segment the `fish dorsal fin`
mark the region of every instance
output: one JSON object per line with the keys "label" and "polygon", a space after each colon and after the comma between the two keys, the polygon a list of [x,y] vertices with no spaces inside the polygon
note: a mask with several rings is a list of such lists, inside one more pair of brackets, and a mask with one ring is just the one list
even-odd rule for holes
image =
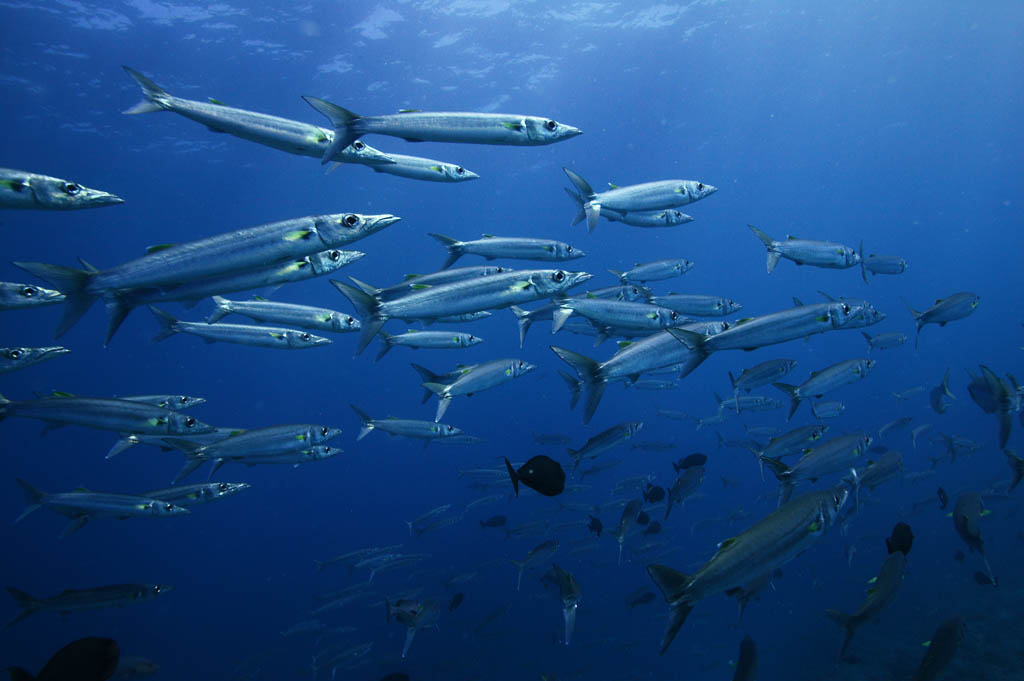
{"label": "fish dorsal fin", "polygon": [[224,102],[218,99],[209,96],[208,101],[209,103],[220,106],[227,106]]}
{"label": "fish dorsal fin", "polygon": [[622,340],[623,341],[618,341],[617,345],[620,350],[630,346],[634,343],[634,341],[630,341]]}
{"label": "fish dorsal fin", "polygon": [[161,251],[166,250],[175,246],[177,244],[169,243],[164,244],[160,244],[148,246],[146,249],[146,255],[157,253]]}
{"label": "fish dorsal fin", "polygon": [[406,109],[400,109],[397,113],[402,114],[415,113],[424,111],[422,109],[408,108]]}
{"label": "fish dorsal fin", "polygon": [[404,281],[408,281],[419,277],[423,275],[421,275],[416,273],[407,273],[404,277]]}

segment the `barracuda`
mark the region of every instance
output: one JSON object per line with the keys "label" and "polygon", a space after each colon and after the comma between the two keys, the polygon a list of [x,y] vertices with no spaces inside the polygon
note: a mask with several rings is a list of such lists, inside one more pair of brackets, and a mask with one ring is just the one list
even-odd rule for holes
{"label": "barracuda", "polygon": [[123,204],[124,200],[113,194],[89,188],[78,183],[54,177],[14,169],[0,168],[0,208],[55,210],[73,210]]}
{"label": "barracuda", "polygon": [[61,396],[22,401],[9,401],[0,394],[0,420],[10,416],[29,418],[45,421],[50,428],[66,425],[76,425],[124,433],[180,436],[212,432],[214,428],[191,417],[163,408],[139,402],[121,399]]}

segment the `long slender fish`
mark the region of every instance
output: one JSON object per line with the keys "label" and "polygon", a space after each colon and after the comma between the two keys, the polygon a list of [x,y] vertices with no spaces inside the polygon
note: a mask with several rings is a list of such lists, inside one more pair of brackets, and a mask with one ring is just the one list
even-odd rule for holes
{"label": "long slender fish", "polygon": [[103,271],[83,270],[41,263],[18,261],[15,265],[49,282],[66,296],[64,314],[55,335],[60,336],[72,327],[90,307],[97,297],[106,296],[123,289],[159,287],[263,267],[288,258],[299,258],[344,245],[374,233],[401,219],[391,215],[362,215],[350,213],[303,217],[260,225],[177,245],[152,247],[147,255]]}
{"label": "long slender fish", "polygon": [[119,584],[85,589],[70,589],[50,598],[36,598],[23,591],[10,587],[6,588],[23,611],[8,623],[8,627],[38,611],[50,611],[62,613],[110,607],[118,607],[148,599],[171,591],[174,587],[166,585],[127,584]]}
{"label": "long slender fish", "polygon": [[[694,221],[694,217],[673,209],[669,210],[639,211],[624,213],[602,206],[601,215],[611,222],[619,222],[632,226],[644,228],[659,228],[672,227]],[[576,205],[579,211],[585,212],[586,201],[576,192],[566,188],[566,192]]]}
{"label": "long slender fish", "polygon": [[438,233],[428,233],[447,248],[447,259],[440,269],[445,270],[457,261],[462,255],[469,254],[478,255],[490,260],[501,258],[534,260],[554,262],[561,262],[585,257],[583,250],[575,249],[568,243],[547,239],[508,237],[502,237],[486,234],[480,239],[471,241],[461,241]]}
{"label": "long slender fish", "polygon": [[647,566],[648,574],[661,591],[670,608],[669,622],[661,643],[660,652],[664,654],[696,603],[716,593],[735,593],[751,580],[783,566],[815,543],[830,527],[846,501],[848,494],[844,488],[807,493],[782,506],[742,533],[721,543],[718,552],[691,577],[666,566],[654,564]]}
{"label": "long slender fish", "polygon": [[428,421],[392,418],[380,419],[374,419],[353,405],[349,405],[360,418],[362,425],[357,441],[361,440],[375,430],[379,430],[394,436],[400,436],[421,439],[427,444],[432,440],[460,435],[464,431],[454,426]]}
{"label": "long slender fish", "polygon": [[867,376],[876,364],[875,360],[867,359],[852,359],[839,362],[816,372],[802,384],[795,386],[779,382],[773,383],[775,387],[789,396],[791,400],[791,404],[787,420],[790,420],[801,402],[805,399],[813,397],[818,398],[841,387],[861,380]]}
{"label": "long slender fish", "polygon": [[637,263],[628,271],[607,270],[613,275],[620,279],[620,284],[625,285],[629,283],[645,283],[649,281],[659,281],[684,275],[693,268],[694,263],[685,259],[666,259],[645,263]]}
{"label": "long slender fish", "polygon": [[771,384],[782,378],[795,368],[797,361],[790,359],[776,359],[762,362],[752,367],[743,370],[738,377],[734,377],[731,370],[728,374],[736,397],[741,389],[748,393],[755,388]]}
{"label": "long slender fish", "polygon": [[150,310],[160,325],[160,330],[152,339],[157,342],[179,333],[185,333],[197,336],[208,342],[224,342],[259,347],[294,350],[312,348],[332,343],[330,339],[307,332],[278,327],[235,324],[208,324],[204,322],[184,322],[161,310],[150,306]]}
{"label": "long slender fish", "polygon": [[966,625],[963,617],[956,616],[941,623],[927,643],[927,651],[914,676],[912,681],[933,681],[939,678],[952,660],[966,633]]}
{"label": "long slender fish", "polygon": [[785,258],[799,265],[808,265],[825,268],[838,269],[846,269],[860,264],[861,258],[857,251],[851,247],[838,243],[800,239],[792,236],[783,241],[776,240],[752,225],[747,225],[763,243],[767,251],[767,270],[769,274],[774,270],[780,258]]}
{"label": "long slender fish", "polygon": [[[461,165],[425,158],[387,152],[386,157],[392,160],[392,163],[376,163],[370,166],[375,172],[417,180],[447,183],[456,183],[480,178],[478,174],[465,168]],[[352,146],[365,147],[364,143],[357,141]]]}
{"label": "long slender fish", "polygon": [[258,322],[286,324],[290,326],[328,332],[343,333],[360,330],[359,320],[349,315],[329,309],[297,304],[278,302],[261,299],[242,301],[229,300],[219,296],[212,296],[213,301],[216,307],[215,311],[206,319],[207,323],[214,323],[233,313],[245,316]]}
{"label": "long slender fish", "polygon": [[579,193],[578,200],[579,209],[572,223],[574,225],[586,219],[589,232],[595,228],[602,211],[605,207],[625,217],[634,212],[647,212],[673,208],[689,204],[711,195],[717,191],[716,187],[698,181],[686,180],[664,180],[612,188],[603,192],[596,192],[584,178],[570,169],[562,168]]}
{"label": "long slender fish", "polygon": [[99,190],[91,189],[78,183],[54,177],[14,169],[0,168],[0,208],[56,210],[70,210],[99,207],[124,203],[123,199],[113,194]]}
{"label": "long slender fish", "polygon": [[403,346],[415,349],[459,349],[471,347],[484,341],[483,339],[470,333],[453,331],[437,331],[410,330],[402,334],[391,334],[381,331],[382,345],[376,357],[378,361],[395,346]]}
{"label": "long slender fish", "polygon": [[248,483],[211,482],[192,485],[179,486],[146,492],[141,495],[145,497],[171,503],[180,506],[186,507],[199,504],[203,504],[218,500],[245,490],[252,486]]}
{"label": "long slender fish", "polygon": [[970,292],[957,292],[946,298],[936,300],[935,304],[922,312],[914,309],[905,300],[904,302],[914,319],[916,327],[915,347],[917,349],[921,330],[927,324],[933,323],[943,327],[949,322],[965,318],[974,312],[980,302],[980,296]]}
{"label": "long slender fish", "polygon": [[429,382],[423,383],[423,387],[435,393],[439,399],[435,422],[440,421],[454,397],[461,395],[471,395],[483,390],[491,388],[533,371],[537,367],[521,360],[511,359],[498,359],[476,365],[466,371],[452,383],[444,384]]}
{"label": "long slender fish", "polygon": [[46,347],[8,347],[0,348],[0,373],[4,373],[25,368],[72,352],[67,348],[60,346],[48,346]]}
{"label": "long slender fish", "polygon": [[777,459],[762,457],[762,462],[770,468],[780,483],[780,504],[786,503],[792,495],[795,485],[804,480],[815,482],[822,477],[848,470],[866,453],[873,441],[871,437],[863,433],[854,433],[834,438],[805,451],[800,460],[792,466],[788,466]]}
{"label": "long slender fish", "polygon": [[304,96],[303,99],[330,121],[334,128],[334,139],[323,154],[322,163],[330,161],[336,150],[353,143],[365,134],[384,134],[412,141],[425,141],[524,146],[547,145],[583,134],[581,130],[550,119],[514,114],[459,112],[435,112],[407,111],[389,115],[363,116],[316,97]]}
{"label": "long slender fish", "polygon": [[905,344],[907,338],[906,334],[893,332],[885,333],[880,333],[872,336],[865,332],[861,332],[869,346],[869,350],[880,349],[890,349]]}
{"label": "long slender fish", "polygon": [[[123,113],[136,114],[163,111],[170,111],[200,123],[213,132],[224,133],[292,154],[321,158],[340,163],[357,163],[372,166],[394,163],[390,156],[361,142],[337,146],[333,144],[334,134],[330,131],[315,125],[231,107],[212,99],[208,102],[184,99],[171,95],[151,80],[132,68],[123,65],[123,69],[142,87],[144,99]],[[324,154],[329,148],[331,152],[329,157]]]}
{"label": "long slender fish", "polygon": [[163,408],[133,401],[121,399],[63,396],[21,401],[9,401],[0,394],[0,420],[12,416],[44,420],[50,428],[65,425],[76,425],[124,433],[182,436],[212,432],[214,428],[197,420],[193,417]]}
{"label": "long slender fish", "polygon": [[742,305],[730,299],[717,296],[671,293],[663,296],[655,296],[650,299],[651,303],[672,309],[680,313],[702,317],[720,317],[737,312],[742,309]]}
{"label": "long slender fish", "polygon": [[0,282],[0,310],[19,309],[57,304],[64,301],[64,295],[58,291],[32,285],[10,282]]}
{"label": "long slender fish", "polygon": [[557,307],[552,314],[552,333],[557,333],[573,313],[588,318],[598,329],[630,329],[656,331],[672,326],[682,325],[694,321],[682,317],[675,310],[647,303],[593,298],[569,298],[556,302]]}

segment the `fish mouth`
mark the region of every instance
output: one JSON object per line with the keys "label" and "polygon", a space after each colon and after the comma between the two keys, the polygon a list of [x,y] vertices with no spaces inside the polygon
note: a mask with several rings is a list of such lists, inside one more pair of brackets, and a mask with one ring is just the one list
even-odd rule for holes
{"label": "fish mouth", "polygon": [[45,358],[50,358],[70,353],[71,350],[62,346],[41,348],[40,359]]}
{"label": "fish mouth", "polygon": [[472,171],[464,169],[464,173],[457,179],[464,180],[468,180],[479,179],[480,176],[476,173]]}
{"label": "fish mouth", "polygon": [[80,204],[91,207],[98,207],[121,204],[125,203],[125,200],[116,195],[98,190],[86,190],[89,192],[84,196],[80,197],[79,202]]}
{"label": "fish mouth", "polygon": [[381,215],[365,216],[366,221],[372,224],[375,229],[378,229],[389,226],[401,220],[400,217],[388,214],[383,214]]}

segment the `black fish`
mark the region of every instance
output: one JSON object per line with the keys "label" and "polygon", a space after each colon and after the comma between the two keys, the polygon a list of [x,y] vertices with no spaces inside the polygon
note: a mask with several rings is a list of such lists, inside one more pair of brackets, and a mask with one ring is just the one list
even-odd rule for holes
{"label": "black fish", "polygon": [[464,599],[464,594],[461,592],[457,592],[452,598],[449,604],[448,609],[449,612],[453,612],[460,606]]}
{"label": "black fish", "polygon": [[673,463],[673,468],[677,474],[683,470],[693,467],[704,465],[707,461],[707,456],[701,453],[695,453],[685,457],[679,461]]}
{"label": "black fish", "polygon": [[600,537],[603,527],[600,519],[594,516],[589,516],[589,522],[587,528],[593,533],[597,536]]}
{"label": "black fish", "polygon": [[648,514],[644,511],[640,511],[635,519],[636,524],[641,525],[648,525],[650,522],[650,518]]}
{"label": "black fish", "polygon": [[940,487],[937,491],[938,498],[940,502],[940,507],[943,511],[947,508],[949,499],[947,494],[945,490]]}
{"label": "black fish", "polygon": [[647,482],[647,488],[642,493],[644,499],[646,503],[656,503],[664,499],[666,494],[665,489],[659,486],[654,486]]}
{"label": "black fish", "polygon": [[496,515],[485,521],[480,521],[481,528],[493,528],[506,526],[507,518],[502,515]]}
{"label": "black fish", "polygon": [[902,522],[898,522],[895,526],[890,537],[885,540],[887,550],[890,555],[898,551],[902,552],[904,556],[908,555],[913,543],[914,537],[910,526]]}
{"label": "black fish", "polygon": [[36,677],[17,667],[9,667],[11,681],[103,681],[110,678],[116,670],[120,656],[119,645],[111,639],[91,637],[77,640],[65,646],[53,655]]}
{"label": "black fish", "polygon": [[518,496],[519,483],[521,482],[528,487],[546,496],[556,496],[564,492],[565,482],[565,475],[564,471],[559,463],[544,455],[537,455],[530,459],[517,470],[513,469],[509,460],[505,458],[506,467],[513,484],[516,496]]}
{"label": "black fish", "polygon": [[644,532],[644,536],[658,534],[662,528],[661,524],[657,521],[652,521]]}
{"label": "black fish", "polygon": [[965,634],[965,624],[962,617],[958,616],[945,621],[939,625],[928,644],[926,653],[914,677],[914,681],[931,681],[939,677],[952,660]]}
{"label": "black fish", "polygon": [[748,634],[742,641],[740,645],[739,654],[734,674],[733,681],[752,681],[756,678],[758,663],[756,645]]}
{"label": "black fish", "polygon": [[961,563],[965,560],[966,556],[962,550],[957,550],[953,555],[954,559]]}
{"label": "black fish", "polygon": [[998,586],[998,582],[992,580],[994,579],[984,572],[980,571],[976,571],[974,574],[974,580],[980,585],[989,585]]}

